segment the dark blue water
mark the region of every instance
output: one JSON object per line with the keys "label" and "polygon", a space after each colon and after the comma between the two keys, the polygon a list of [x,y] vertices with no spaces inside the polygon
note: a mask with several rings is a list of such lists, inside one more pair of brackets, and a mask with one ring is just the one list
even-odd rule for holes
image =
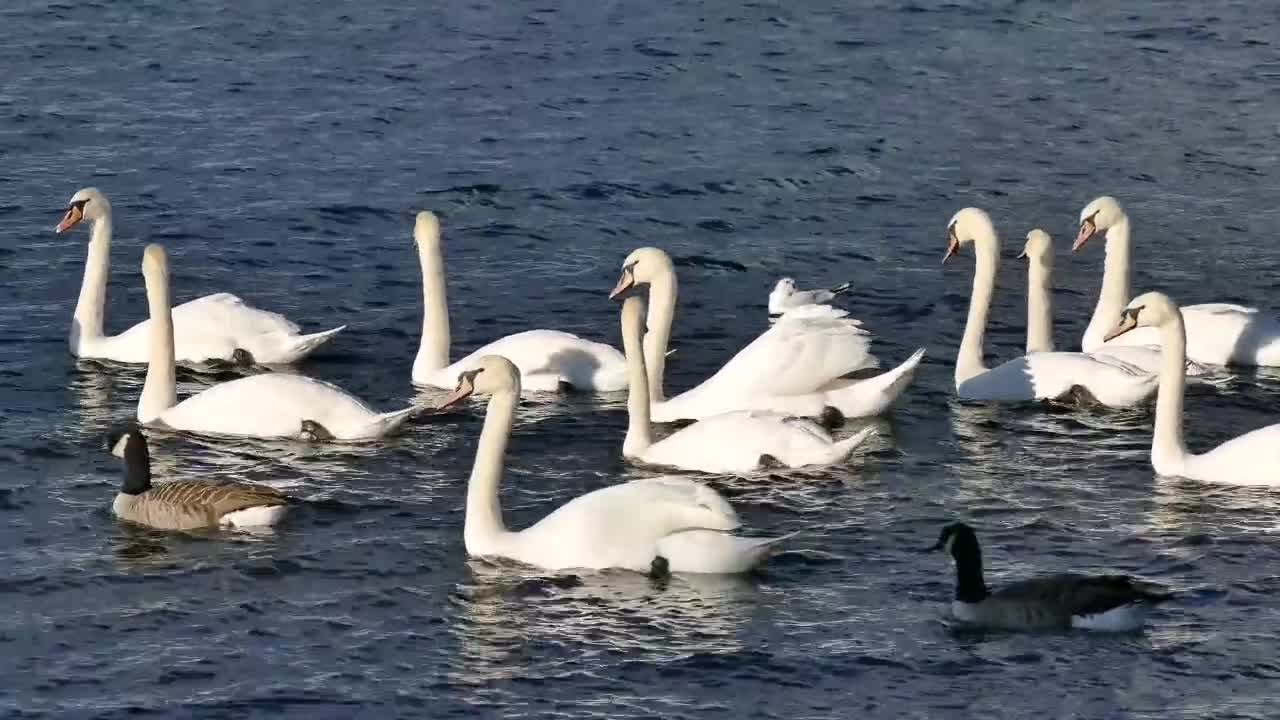
{"label": "dark blue water", "polygon": [[[1138,289],[1163,289],[1183,302],[1238,301],[1274,308],[1279,251],[1280,25],[1273,10],[1252,2],[1142,4],[1028,2],[655,3],[325,2],[52,3],[8,0],[0,12],[0,595],[0,711],[11,717],[508,717],[1261,718],[1275,716],[1280,582],[1275,493],[1154,478],[1146,460],[1152,412],[971,406],[954,401],[950,374],[967,304],[971,260],[940,267],[948,217],[965,204],[988,208],[1006,238],[1006,259],[987,349],[997,359],[1019,354],[1024,324],[1015,243],[1035,224],[1058,239],[1058,343],[1080,338],[1100,280],[1101,250],[1066,256],[1079,208],[1101,193],[1118,195],[1134,219]],[[68,196],[90,184],[109,194],[117,217],[107,328],[115,333],[146,315],[138,263],[146,241],[168,246],[177,300],[228,290],[315,328],[352,326],[303,368],[389,409],[406,402],[420,319],[419,273],[410,235],[414,211],[434,208],[445,222],[456,355],[510,330],[549,326],[617,342],[617,306],[605,298],[631,248],[659,244],[677,258],[682,292],[669,385],[681,389],[704,377],[764,327],[764,295],[782,273],[811,284],[853,281],[850,309],[876,333],[876,354],[893,364],[925,345],[927,362],[870,454],[834,472],[715,482],[762,532],[808,529],[760,577],[733,582],[675,578],[663,585],[635,575],[521,576],[464,559],[462,502],[480,417],[470,412],[422,422],[382,445],[355,449],[153,436],[156,471],[166,478],[236,478],[273,483],[312,502],[277,534],[178,536],[120,526],[108,513],[119,467],[100,447],[106,429],[132,416],[143,371],[76,364],[65,345],[88,236],[51,234]],[[978,526],[994,583],[1042,570],[1132,571],[1187,592],[1134,636],[957,634],[941,621],[952,579],[944,557],[915,553],[954,517]],[[504,491],[509,524],[522,527],[573,495],[638,475],[618,460],[625,419],[621,398],[577,398],[521,410]],[[1189,436],[1196,450],[1280,418],[1280,377],[1245,372],[1228,390],[1191,390]],[[211,381],[189,375],[182,392]]]}

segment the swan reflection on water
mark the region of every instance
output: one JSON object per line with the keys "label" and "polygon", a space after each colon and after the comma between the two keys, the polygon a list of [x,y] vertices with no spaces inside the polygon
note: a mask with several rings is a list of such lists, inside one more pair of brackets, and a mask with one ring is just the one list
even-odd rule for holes
{"label": "swan reflection on water", "polygon": [[[553,657],[572,661],[576,666],[585,658],[596,658],[604,664],[624,655],[632,663],[638,655],[654,663],[678,659],[693,653],[734,653],[744,649],[740,636],[749,621],[759,591],[750,576],[726,575],[674,575],[660,579],[629,571],[584,571],[580,573],[550,573],[511,563],[494,564],[474,559],[467,561],[474,582],[458,587],[451,602],[459,617],[449,625],[460,641],[459,666],[450,679],[462,685],[482,685],[492,680],[552,676],[558,672]],[[538,646],[555,648],[550,652],[532,652]]]}

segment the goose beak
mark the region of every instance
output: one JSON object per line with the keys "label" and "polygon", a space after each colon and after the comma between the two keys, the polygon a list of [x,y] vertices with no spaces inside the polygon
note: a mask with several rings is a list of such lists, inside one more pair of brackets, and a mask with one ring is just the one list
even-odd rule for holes
{"label": "goose beak", "polygon": [[456,406],[471,396],[474,392],[474,385],[471,378],[464,377],[460,381],[457,387],[438,407],[439,411]]}
{"label": "goose beak", "polygon": [[56,234],[62,234],[74,227],[83,220],[83,212],[81,208],[73,205],[67,209],[62,219],[55,228]]}
{"label": "goose beak", "polygon": [[632,288],[635,284],[633,273],[629,269],[624,269],[617,283],[609,295],[609,300],[615,300]]}
{"label": "goose beak", "polygon": [[945,543],[943,541],[939,541],[933,545],[920,550],[921,553],[930,553],[935,552],[941,550],[945,547]]}
{"label": "goose beak", "polygon": [[1137,320],[1136,313],[1125,312],[1122,316],[1117,326],[1107,333],[1104,337],[1104,342],[1107,342],[1128,332],[1137,327]]}
{"label": "goose beak", "polygon": [[1092,218],[1088,218],[1081,223],[1078,234],[1073,244],[1072,249],[1073,253],[1078,252],[1085,244],[1097,231],[1096,224]]}

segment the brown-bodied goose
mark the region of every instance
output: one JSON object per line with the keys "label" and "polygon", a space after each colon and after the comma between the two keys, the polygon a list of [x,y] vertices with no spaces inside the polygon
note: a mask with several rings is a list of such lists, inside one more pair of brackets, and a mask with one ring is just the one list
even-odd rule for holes
{"label": "brown-bodied goose", "polygon": [[150,458],[146,439],[138,429],[131,429],[122,433],[113,434],[108,441],[112,454],[125,460],[125,478],[113,504],[113,513],[121,519],[164,530],[191,530],[203,528],[269,526],[277,524],[287,513],[291,502],[287,496],[271,487],[242,483],[219,484],[202,482],[176,481],[153,486],[151,482]]}
{"label": "brown-bodied goose", "polygon": [[1122,575],[1087,576],[1076,574],[1058,574],[1024,580],[993,591],[984,582],[980,547],[974,529],[959,521],[943,528],[938,542],[931,550],[943,549],[953,557],[957,572],[956,594],[951,606],[951,614],[957,620],[968,625],[1001,630],[1057,630],[1073,628],[1117,632],[1134,630],[1142,626],[1150,609],[1172,596],[1155,585]]}

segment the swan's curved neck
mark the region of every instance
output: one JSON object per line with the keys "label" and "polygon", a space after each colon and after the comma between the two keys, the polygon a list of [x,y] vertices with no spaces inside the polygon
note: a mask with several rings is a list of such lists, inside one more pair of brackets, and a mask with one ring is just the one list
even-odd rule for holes
{"label": "swan's curved neck", "polygon": [[478,443],[475,462],[469,479],[464,527],[464,542],[468,552],[473,555],[495,554],[495,547],[508,533],[503,521],[499,495],[499,486],[503,473],[505,452],[514,420],[514,416],[520,393],[518,381],[515,388],[495,393],[489,401],[482,431]]}
{"label": "swan's curved neck", "polygon": [[650,281],[647,321],[648,330],[644,339],[645,366],[648,374],[649,395],[652,402],[663,402],[665,398],[664,380],[666,355],[672,329],[678,292],[678,284],[674,271],[668,270]]}
{"label": "swan's curved neck", "polygon": [[174,333],[169,294],[168,271],[166,269],[145,274],[150,320],[150,357],[144,384],[137,411],[138,420],[142,423],[149,423],[176,404]]}
{"label": "swan's curved neck", "polygon": [[1106,254],[1103,279],[1098,302],[1082,343],[1083,351],[1091,352],[1101,346],[1106,333],[1115,326],[1129,301],[1131,288],[1131,268],[1130,259],[1131,247],[1129,218],[1125,215],[1106,232]]}
{"label": "swan's curved neck", "polygon": [[1027,329],[1026,352],[1052,352],[1054,348],[1053,343],[1051,284],[1052,260],[1048,254],[1040,258],[1032,258],[1029,263],[1027,301]]}
{"label": "swan's curved neck", "polygon": [[420,346],[414,362],[412,377],[419,378],[449,366],[450,332],[444,264],[439,243],[424,243],[419,245],[419,252],[423,285],[423,318]]}
{"label": "swan's curved neck", "polygon": [[968,316],[962,341],[958,352],[955,370],[955,381],[957,386],[969,379],[987,371],[983,361],[983,348],[986,325],[994,290],[999,261],[999,239],[993,235],[975,242],[975,273]]}
{"label": "swan's curved neck", "polygon": [[624,307],[622,329],[624,352],[627,364],[628,382],[628,428],[623,445],[623,453],[625,457],[633,457],[642,453],[652,445],[651,411],[649,389],[642,339],[642,328],[638,322],[631,322]]}
{"label": "swan's curved neck", "polygon": [[78,354],[81,340],[103,338],[105,300],[109,270],[109,259],[112,234],[112,221],[110,213],[106,212],[93,221],[81,289],[75,310],[69,340],[73,354]]}
{"label": "swan's curved neck", "polygon": [[1186,342],[1185,328],[1180,309],[1170,319],[1160,326],[1162,353],[1152,451],[1152,464],[1157,473],[1163,475],[1178,475],[1188,457],[1183,435],[1183,411],[1185,384]]}

